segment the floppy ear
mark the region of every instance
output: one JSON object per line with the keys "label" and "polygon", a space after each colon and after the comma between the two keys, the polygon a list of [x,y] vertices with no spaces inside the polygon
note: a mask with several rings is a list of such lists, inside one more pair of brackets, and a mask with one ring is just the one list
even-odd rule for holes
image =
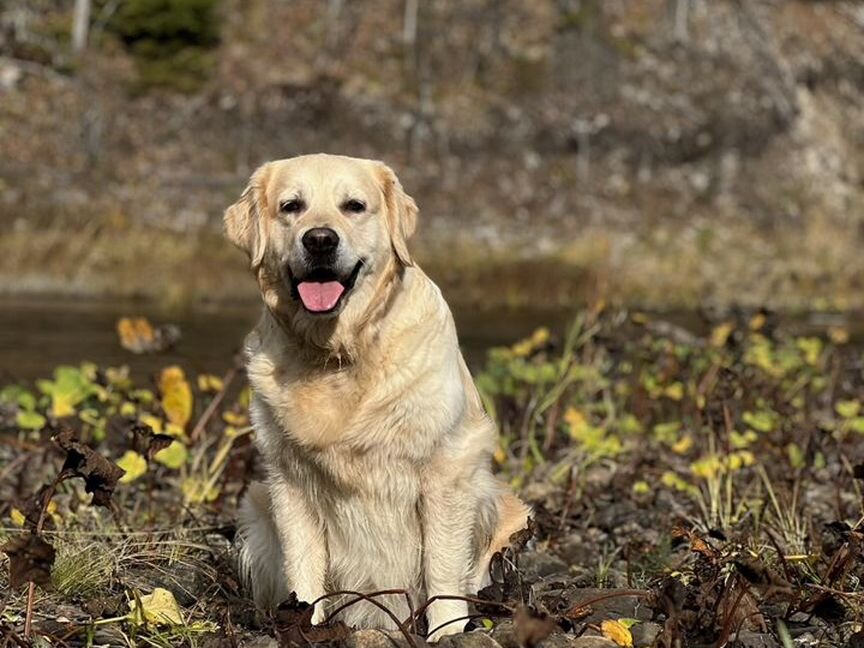
{"label": "floppy ear", "polygon": [[257,269],[262,263],[265,249],[264,224],[264,215],[266,208],[266,198],[264,194],[264,189],[267,166],[266,164],[257,169],[253,174],[248,185],[237,202],[227,208],[223,216],[224,230],[228,239],[238,247],[246,252],[250,259],[252,270]]}
{"label": "floppy ear", "polygon": [[382,163],[378,163],[381,181],[386,204],[386,219],[393,249],[399,262],[406,266],[414,265],[407,246],[407,242],[413,234],[416,228],[418,209],[414,200],[405,193],[396,175],[391,168]]}

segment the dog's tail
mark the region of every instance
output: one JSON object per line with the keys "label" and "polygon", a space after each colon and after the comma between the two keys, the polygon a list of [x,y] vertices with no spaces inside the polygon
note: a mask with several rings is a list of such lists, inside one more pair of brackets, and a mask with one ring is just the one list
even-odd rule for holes
{"label": "dog's tail", "polygon": [[252,482],[241,502],[238,513],[238,565],[241,581],[245,588],[251,591],[254,601],[259,607],[266,608],[274,607],[287,598],[289,594],[281,566],[283,561],[282,549],[273,518],[271,500],[266,484],[259,482]]}

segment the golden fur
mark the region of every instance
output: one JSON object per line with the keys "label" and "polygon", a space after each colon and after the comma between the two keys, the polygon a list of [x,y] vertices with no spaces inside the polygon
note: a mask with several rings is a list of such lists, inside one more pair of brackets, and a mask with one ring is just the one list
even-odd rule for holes
{"label": "golden fur", "polygon": [[[247,371],[253,388],[252,419],[267,472],[266,482],[252,484],[240,508],[241,569],[259,606],[277,605],[293,589],[301,600],[312,601],[327,592],[340,590],[373,591],[392,588],[409,590],[415,606],[435,595],[467,595],[482,586],[492,554],[506,545],[511,534],[524,528],[529,510],[492,475],[490,465],[498,433],[485,412],[459,349],[451,314],[438,288],[414,263],[406,245],[415,228],[417,208],[392,171],[381,162],[326,155],[313,155],[267,163],[255,172],[240,200],[225,211],[227,238],[247,252],[265,304],[262,317],[246,341]],[[356,282],[337,312],[324,316],[307,312],[292,293],[288,278],[303,270],[301,235],[313,227],[329,227],[340,233],[339,267],[361,267]],[[462,601],[435,601],[426,615],[433,639],[462,630],[467,609]],[[393,627],[391,619],[369,603],[350,606],[340,615],[347,623],[364,627]],[[279,211],[286,199],[302,196],[304,213],[290,216]],[[380,599],[402,619],[409,613],[403,596]],[[361,215],[347,214],[340,205],[349,197],[362,199],[367,209]],[[321,621],[336,602],[316,605],[314,621]]]}

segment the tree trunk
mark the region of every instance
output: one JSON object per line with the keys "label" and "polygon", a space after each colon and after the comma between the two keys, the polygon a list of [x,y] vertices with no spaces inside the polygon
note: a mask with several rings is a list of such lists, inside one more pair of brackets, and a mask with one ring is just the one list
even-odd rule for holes
{"label": "tree trunk", "polygon": [[81,52],[86,48],[88,36],[91,10],[91,0],[75,0],[73,18],[72,41],[73,52]]}

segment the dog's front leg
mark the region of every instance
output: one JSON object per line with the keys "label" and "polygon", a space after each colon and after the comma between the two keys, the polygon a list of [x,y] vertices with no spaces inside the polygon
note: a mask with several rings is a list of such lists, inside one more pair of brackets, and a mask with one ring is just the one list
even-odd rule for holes
{"label": "dog's front leg", "polygon": [[[444,473],[439,473],[431,483],[427,483],[423,496],[424,570],[427,595],[430,599],[436,596],[464,596],[467,576],[472,559],[473,526],[476,508],[474,495],[463,484],[440,478]],[[427,618],[430,632],[429,641],[436,641],[442,637],[462,631],[467,621],[468,610],[466,601],[442,599],[431,603],[427,611]]]}
{"label": "dog's front leg", "polygon": [[[306,500],[302,491],[281,478],[274,478],[270,484],[270,492],[273,509],[273,517],[280,540],[283,557],[283,572],[289,589],[295,592],[298,600],[310,603],[326,593],[324,587],[327,563],[327,551],[325,531],[321,522]],[[313,623],[320,623],[324,618],[324,605],[320,602],[315,608],[312,619]]]}

